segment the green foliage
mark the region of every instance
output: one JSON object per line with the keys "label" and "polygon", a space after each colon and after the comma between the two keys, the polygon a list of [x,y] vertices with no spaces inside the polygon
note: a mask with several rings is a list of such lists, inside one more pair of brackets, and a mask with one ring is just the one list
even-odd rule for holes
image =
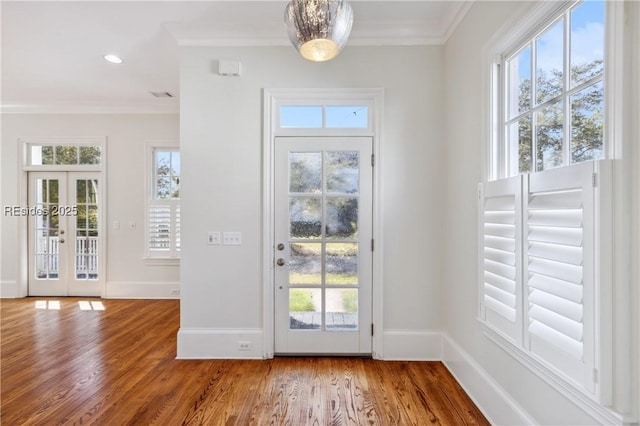
{"label": "green foliage", "polygon": [[316,307],[311,292],[303,289],[290,289],[289,308],[290,312],[316,312]]}
{"label": "green foliage", "polygon": [[343,293],[342,303],[344,311],[350,313],[356,313],[358,309],[357,300],[357,290],[345,290]]}

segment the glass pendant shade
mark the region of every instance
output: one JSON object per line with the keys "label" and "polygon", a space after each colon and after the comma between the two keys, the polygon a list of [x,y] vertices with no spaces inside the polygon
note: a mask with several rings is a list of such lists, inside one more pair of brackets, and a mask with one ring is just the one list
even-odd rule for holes
{"label": "glass pendant shade", "polygon": [[346,43],[350,33],[353,21],[353,12],[351,6],[344,0],[292,0],[285,9],[285,22],[291,42],[294,46],[305,59],[318,62],[331,60],[336,57]]}

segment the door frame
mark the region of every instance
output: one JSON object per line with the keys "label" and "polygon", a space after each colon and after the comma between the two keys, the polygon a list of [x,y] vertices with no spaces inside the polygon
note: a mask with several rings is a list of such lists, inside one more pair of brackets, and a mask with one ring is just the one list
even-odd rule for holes
{"label": "door frame", "polygon": [[[274,254],[275,240],[274,230],[275,218],[275,138],[279,136],[372,136],[375,165],[373,171],[373,189],[372,234],[375,244],[375,248],[372,254],[372,320],[374,332],[372,338],[372,358],[383,360],[383,246],[382,193],[381,189],[382,175],[382,160],[380,155],[382,144],[382,124],[384,100],[384,88],[370,89],[263,89],[263,201],[262,205],[263,233],[262,259],[263,283],[263,358],[273,358],[275,350],[275,287],[274,278],[275,258]],[[283,128],[279,126],[279,108],[283,105],[368,105],[368,128],[356,129],[334,129],[321,128],[305,129]]]}
{"label": "door frame", "polygon": [[[108,203],[107,196],[107,136],[97,137],[53,137],[19,138],[17,142],[18,146],[18,158],[17,187],[20,206],[28,206],[29,172],[52,172],[56,171],[73,172],[99,172],[99,177],[101,184],[99,190],[99,196],[102,201],[102,216],[99,225],[99,235],[105,236],[100,239],[99,248],[100,255],[99,260],[103,266],[103,271],[99,278],[101,297],[105,297],[106,293],[107,271],[107,209]],[[28,149],[32,145],[74,145],[79,146],[88,145],[101,147],[101,163],[97,165],[59,165],[37,166],[31,165]],[[29,260],[29,216],[21,216],[18,221],[17,233],[18,269],[17,273],[18,287],[18,293],[15,297],[28,297]]]}

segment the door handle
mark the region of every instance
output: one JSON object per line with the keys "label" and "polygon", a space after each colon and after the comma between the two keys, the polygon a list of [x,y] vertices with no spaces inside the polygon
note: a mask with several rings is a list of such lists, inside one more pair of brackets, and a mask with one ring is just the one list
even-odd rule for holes
{"label": "door handle", "polygon": [[284,250],[285,246],[283,243],[279,243],[277,246],[277,250],[281,251]]}
{"label": "door handle", "polygon": [[65,231],[63,230],[61,230],[59,231],[60,235],[64,235]]}
{"label": "door handle", "polygon": [[60,243],[64,243],[65,241],[65,239],[60,239],[59,241]]}
{"label": "door handle", "polygon": [[279,258],[278,260],[277,258],[276,264],[279,266],[284,266],[286,262],[285,261],[283,258]]}

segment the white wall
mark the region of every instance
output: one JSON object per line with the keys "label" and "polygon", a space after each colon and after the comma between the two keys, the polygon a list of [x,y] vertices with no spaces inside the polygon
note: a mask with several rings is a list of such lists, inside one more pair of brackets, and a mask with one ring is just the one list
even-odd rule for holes
{"label": "white wall", "polygon": [[[2,114],[2,167],[1,171],[2,205],[19,205],[17,177],[19,172],[18,138],[76,137],[107,136],[107,256],[106,297],[171,297],[171,289],[179,287],[179,266],[149,266],[144,262],[145,218],[145,182],[144,175],[146,164],[145,142],[161,140],[179,141],[179,115],[143,114]],[[19,255],[16,249],[18,237],[17,229],[20,218],[2,216],[1,237],[2,250],[1,289],[2,297],[20,297],[26,295],[26,283],[18,267]],[[111,226],[116,219],[122,226],[117,231]],[[136,229],[131,231],[128,227],[130,221],[136,221]]]}
{"label": "white wall", "polygon": [[[522,2],[476,2],[445,46],[445,82],[446,140],[443,167],[445,182],[444,218],[443,305],[443,328],[452,349],[451,359],[445,350],[444,359],[459,377],[465,386],[496,423],[507,424],[530,422],[538,424],[593,424],[598,421],[549,385],[485,337],[476,318],[478,313],[477,284],[477,183],[482,180],[482,170],[486,153],[483,148],[486,102],[487,74],[483,67],[483,49],[494,33],[526,7]],[[637,401],[638,357],[633,360],[635,395],[633,401]],[[496,399],[487,398],[486,394],[493,392],[508,404],[508,410],[498,405]],[[638,213],[638,186],[630,198]],[[625,388],[618,397],[628,399],[631,389]],[[632,284],[637,301],[637,276]],[[624,155],[629,155],[631,144],[626,143]],[[638,259],[637,243],[635,253],[631,259]],[[618,373],[629,375],[629,371],[621,372],[618,364]],[[634,141],[636,150],[638,138],[636,133]],[[637,229],[638,215],[633,220]],[[615,404],[622,405],[619,398]],[[637,355],[637,340],[634,349]]]}
{"label": "white wall", "polygon": [[[267,88],[385,88],[384,130],[379,166],[383,170],[384,218],[384,329],[422,332],[441,328],[439,271],[442,180],[441,176],[442,120],[442,47],[347,47],[338,58],[328,63],[311,63],[301,59],[291,47],[239,48],[203,48],[182,48],[181,57],[181,135],[183,166],[182,208],[184,221],[182,232],[183,241],[181,326],[177,353],[181,357],[238,357],[235,342],[242,335],[253,341],[254,351],[245,356],[262,357],[262,311],[263,295],[262,259],[262,89]],[[239,247],[206,246],[207,230],[242,231],[243,245]],[[236,78],[217,76],[214,66],[219,58],[241,61],[242,75]]]}

